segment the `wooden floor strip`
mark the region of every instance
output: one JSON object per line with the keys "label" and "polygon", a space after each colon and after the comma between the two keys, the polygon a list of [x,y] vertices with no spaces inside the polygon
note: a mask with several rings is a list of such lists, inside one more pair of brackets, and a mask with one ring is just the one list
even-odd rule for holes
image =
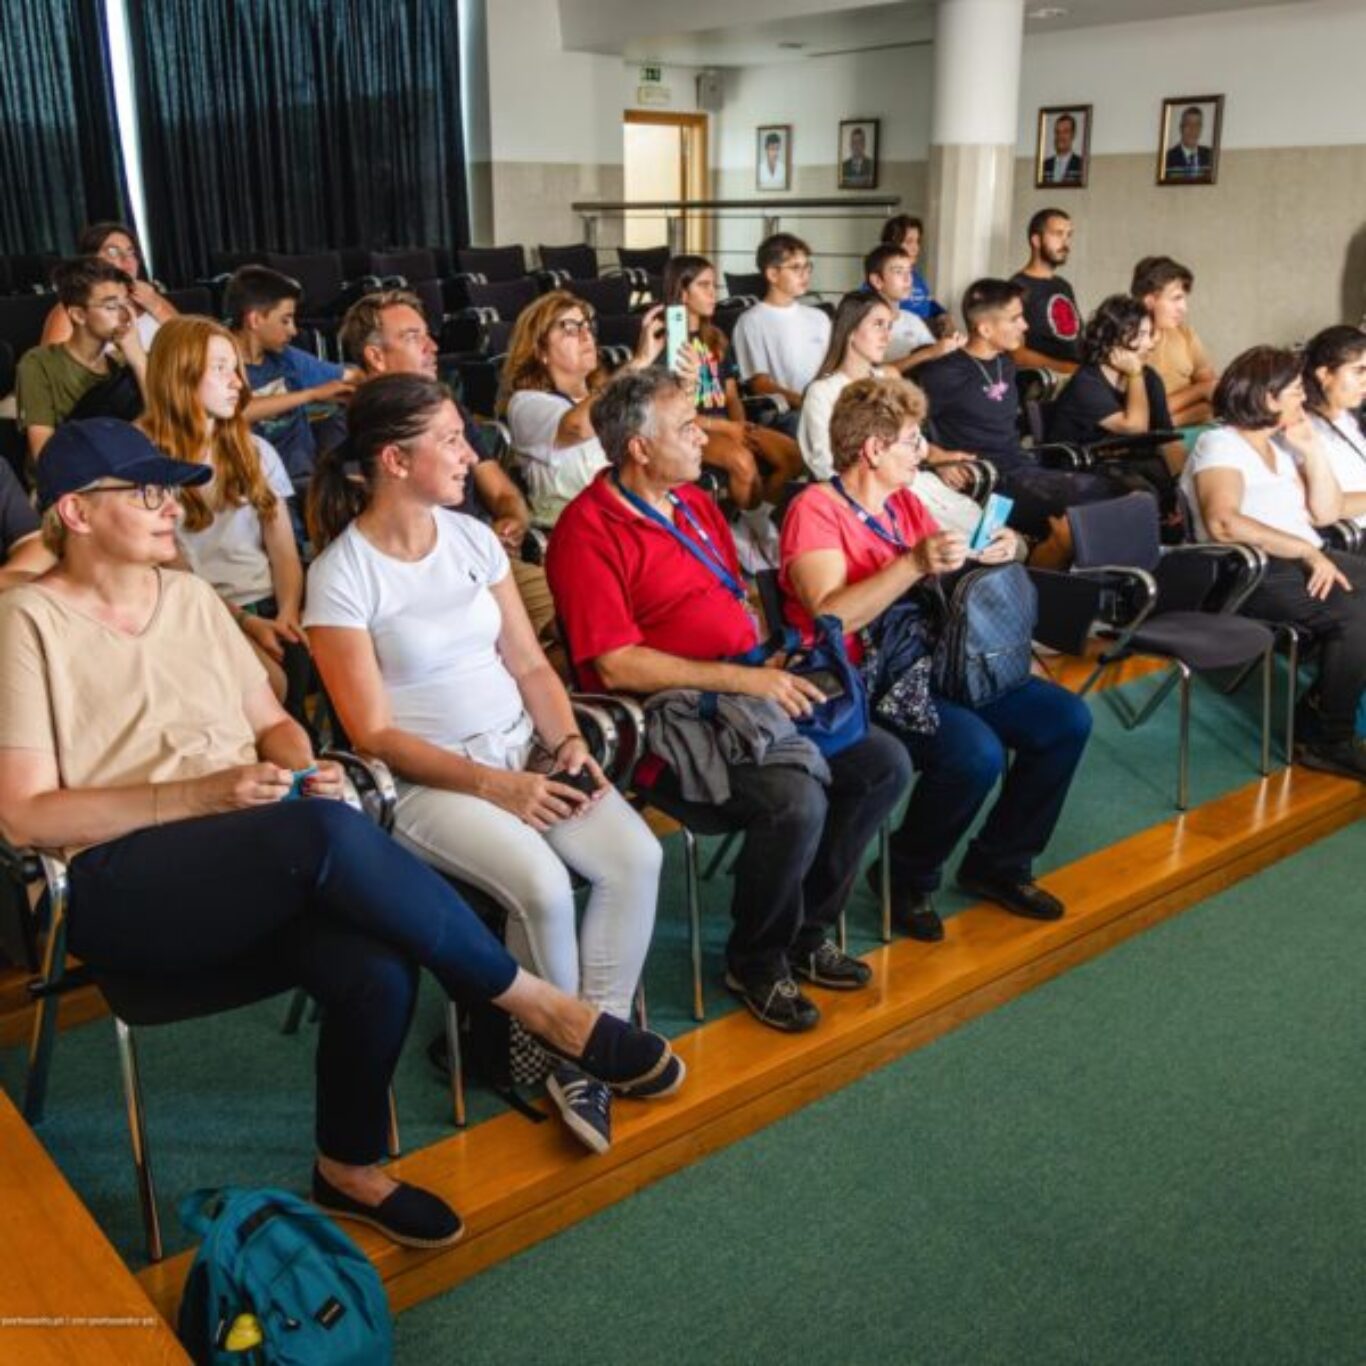
{"label": "wooden floor strip", "polygon": [[[1366,787],[1300,769],[1258,782],[1059,870],[1043,881],[1069,905],[1068,917],[1052,925],[1024,921],[985,906],[952,917],[944,944],[929,946],[902,939],[869,955],[876,982],[870,990],[850,995],[819,993],[825,1019],[815,1032],[791,1038],[765,1029],[738,1012],[675,1041],[690,1074],[680,1095],[658,1103],[620,1102],[614,1109],[615,1146],[603,1157],[587,1157],[559,1125],[533,1125],[510,1113],[407,1156],[395,1165],[395,1173],[441,1193],[460,1209],[469,1229],[463,1244],[440,1253],[400,1250],[364,1228],[350,1228],[382,1273],[395,1311],[417,1303],[852,1080],[1366,814]],[[141,1272],[139,1279],[164,1313],[173,1311],[190,1258],[184,1254]]]}
{"label": "wooden floor strip", "polygon": [[5,1094],[0,1093],[0,1269],[0,1361],[36,1366],[170,1366],[190,1361],[140,1286]]}

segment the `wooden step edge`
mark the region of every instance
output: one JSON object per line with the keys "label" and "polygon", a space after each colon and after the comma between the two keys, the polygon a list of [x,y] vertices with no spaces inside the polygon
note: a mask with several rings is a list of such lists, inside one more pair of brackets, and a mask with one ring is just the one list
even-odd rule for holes
{"label": "wooden step edge", "polygon": [[[533,1126],[514,1114],[500,1117],[405,1157],[394,1170],[447,1196],[461,1209],[470,1231],[460,1247],[436,1254],[406,1253],[364,1229],[350,1229],[379,1266],[397,1310],[425,1298],[682,1165],[670,1153],[702,1155],[806,1102],[775,1109],[762,1101],[768,1093],[809,1097],[801,1082],[807,1076],[845,1077],[840,1059],[853,1059],[847,1081],[915,1045],[896,1042],[923,1022],[929,1039],[1076,963],[1366,814],[1366,790],[1354,783],[1300,770],[1275,775],[1070,865],[1044,880],[1073,907],[1065,920],[1049,926],[1019,921],[989,908],[971,909],[953,918],[947,943],[932,947],[901,940],[870,955],[879,982],[871,991],[843,997],[820,993],[827,1019],[816,1033],[792,1038],[764,1030],[736,1013],[676,1040],[677,1051],[691,1067],[688,1087],[668,1103],[618,1106],[617,1142],[606,1156],[587,1160],[559,1126]],[[139,1276],[158,1305],[173,1308],[191,1255],[186,1253],[143,1271]],[[726,1118],[731,1114],[750,1115],[747,1128]]]}

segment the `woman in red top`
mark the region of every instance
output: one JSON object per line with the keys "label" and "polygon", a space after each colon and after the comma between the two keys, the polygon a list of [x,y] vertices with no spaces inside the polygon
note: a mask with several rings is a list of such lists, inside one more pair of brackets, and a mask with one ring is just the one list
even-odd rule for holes
{"label": "woman in red top", "polygon": [[[919,774],[904,821],[891,842],[893,892],[910,935],[933,942],[944,934],[931,894],[939,887],[945,862],[1004,773],[1001,794],[964,856],[956,877],[961,888],[1032,919],[1053,920],[1065,913],[1061,903],[1033,882],[1032,863],[1049,841],[1089,735],[1091,714],[1079,698],[1038,677],[975,710],[947,700],[933,691],[927,653],[897,679],[899,733]],[[857,380],[842,391],[830,420],[835,476],[798,497],[783,522],[781,582],[789,620],[809,633],[813,616],[828,614],[842,619],[854,659],[862,660],[889,608],[928,577],[961,570],[969,556],[963,535],[941,529],[909,489],[926,446],[919,426],[927,411],[924,394],[900,377]],[[1015,558],[1015,534],[1004,527],[977,557],[980,564],[1003,564]],[[1006,764],[1006,750],[1015,750],[1014,763]]]}

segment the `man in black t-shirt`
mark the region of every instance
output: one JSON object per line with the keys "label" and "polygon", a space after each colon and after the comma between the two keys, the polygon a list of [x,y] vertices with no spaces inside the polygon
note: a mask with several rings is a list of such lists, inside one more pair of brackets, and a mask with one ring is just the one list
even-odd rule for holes
{"label": "man in black t-shirt", "polygon": [[1104,500],[1124,491],[1106,477],[1083,472],[1043,469],[1033,454],[1022,446],[1019,434],[1019,401],[1015,384],[1016,367],[1009,354],[1021,346],[1027,331],[1021,287],[1013,281],[982,279],[970,286],[963,297],[963,314],[969,339],[961,349],[920,369],[917,376],[927,396],[933,441],[941,447],[967,451],[990,460],[999,471],[998,490],[1015,500],[1009,524],[1037,542],[1058,530],[1053,523],[1069,505]]}
{"label": "man in black t-shirt", "polygon": [[1028,343],[1013,353],[1017,365],[1042,367],[1066,374],[1075,370],[1080,361],[1081,316],[1071,284],[1056,271],[1068,260],[1074,225],[1065,211],[1047,207],[1036,213],[1029,222],[1028,237],[1031,255],[1028,265],[1011,279],[1023,289],[1024,311],[1029,330]]}

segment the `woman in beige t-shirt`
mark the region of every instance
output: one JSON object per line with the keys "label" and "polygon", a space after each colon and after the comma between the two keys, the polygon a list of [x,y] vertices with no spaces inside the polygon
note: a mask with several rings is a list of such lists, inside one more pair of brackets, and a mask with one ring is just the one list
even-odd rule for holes
{"label": "woman in beige t-shirt", "polygon": [[522,971],[452,889],[366,818],[335,799],[343,793],[338,766],[314,760],[306,734],[277,703],[258,661],[212,588],[194,576],[163,568],[175,558],[179,488],[204,480],[208,467],[166,459],[136,428],[108,418],[64,424],[47,445],[36,476],[45,537],[59,563],[39,579],[0,596],[0,834],[15,844],[64,850],[70,860],[69,946],[94,971],[174,976],[287,955],[324,1011],[319,1046],[313,1199],[329,1211],[370,1223],[398,1243],[426,1247],[450,1244],[463,1232],[459,1218],[441,1198],[392,1179],[378,1165],[386,1146],[389,1086],[414,1006],[418,966],[426,966],[448,991],[506,1008],[556,1052],[611,1086],[640,1088],[681,1081],[682,1067],[664,1040],[596,1011]]}
{"label": "woman in beige t-shirt", "polygon": [[1148,257],[1136,264],[1130,293],[1144,304],[1153,320],[1154,346],[1147,363],[1160,375],[1166,390],[1168,407],[1174,426],[1185,427],[1209,423],[1212,415],[1211,401],[1219,376],[1206,349],[1187,319],[1193,276],[1189,269],[1168,257]]}

